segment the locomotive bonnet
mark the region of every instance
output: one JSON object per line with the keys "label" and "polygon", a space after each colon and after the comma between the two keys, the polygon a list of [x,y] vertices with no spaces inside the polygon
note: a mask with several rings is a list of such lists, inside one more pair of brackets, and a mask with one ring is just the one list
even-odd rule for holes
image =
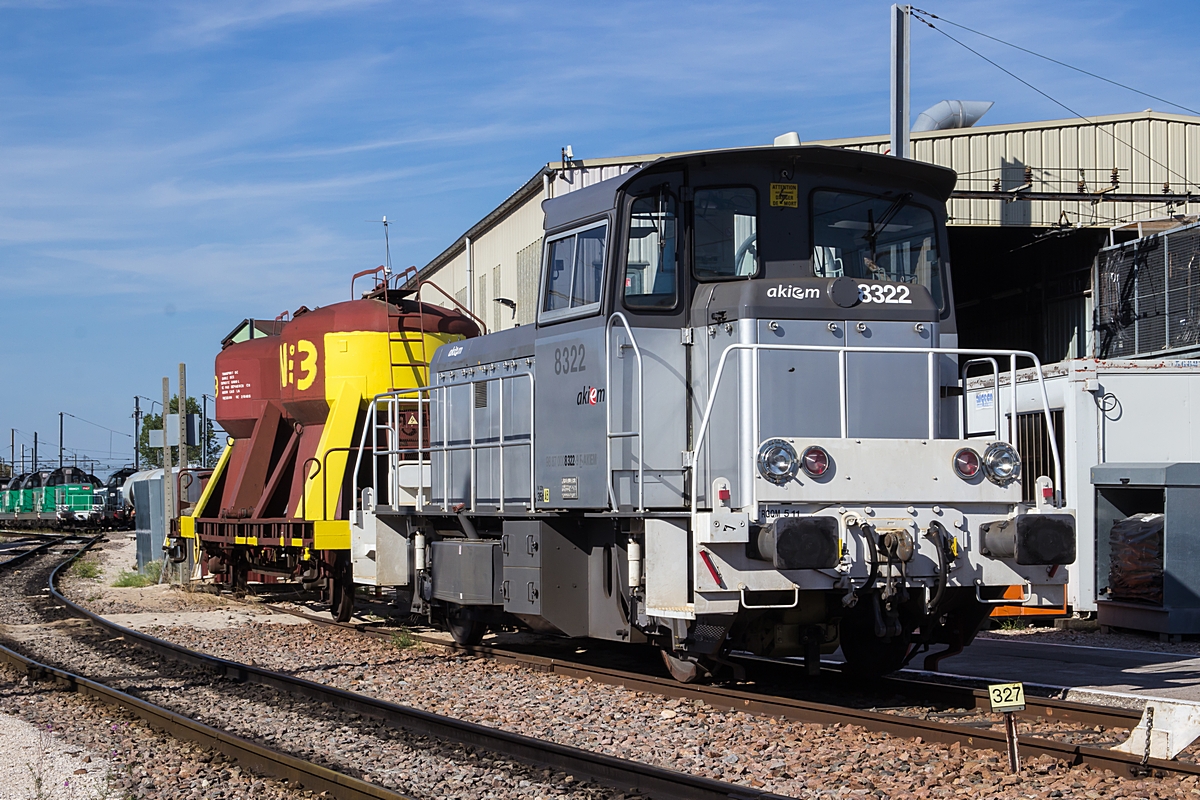
{"label": "locomotive bonnet", "polygon": [[[724,668],[733,652],[802,657],[816,670],[821,654],[840,649],[851,669],[888,672],[937,643],[954,652],[970,641],[1007,586],[1019,585],[1026,596],[1059,594],[1075,549],[1074,514],[1062,507],[1056,450],[1054,475],[1024,475],[1013,426],[1015,398],[999,379],[1032,367],[1044,400],[1040,363],[1031,352],[960,349],[951,287],[945,204],[956,178],[949,170],[901,159],[810,145],[713,151],[668,158],[543,203],[545,229],[535,323],[480,336],[460,310],[419,326],[430,358],[397,363],[398,328],[383,297],[297,315],[277,333],[228,346],[218,359],[218,416],[236,438],[184,535],[196,535],[215,566],[266,563],[313,581],[320,572],[345,589],[330,596],[346,616],[355,584],[391,588],[402,607],[446,624],[459,642],[476,642],[489,627],[518,626],[551,634],[654,644],[677,679],[691,680]],[[995,419],[989,431],[966,429],[962,388],[965,375],[995,375]],[[284,524],[267,557],[262,532],[218,544],[215,516]],[[359,303],[374,302],[376,324],[359,322]],[[1036,484],[1035,503],[1022,501],[1022,486]]]}

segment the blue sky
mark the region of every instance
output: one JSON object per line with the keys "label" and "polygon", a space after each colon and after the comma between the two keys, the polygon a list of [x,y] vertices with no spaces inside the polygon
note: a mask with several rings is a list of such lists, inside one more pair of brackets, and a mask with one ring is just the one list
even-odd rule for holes
{"label": "blue sky", "polygon": [[[888,2],[674,3],[442,3],[287,0],[221,2],[0,2],[0,321],[6,333],[0,353],[0,451],[8,458],[8,427],[18,428],[18,447],[40,431],[44,457],[57,458],[57,412],[65,411],[104,427],[66,419],[66,446],[115,466],[130,459],[130,440],[103,428],[130,431],[133,395],[161,396],[161,378],[188,362],[191,394],[212,390],[212,362],[222,336],[245,316],[272,317],[286,309],[344,299],[350,273],[382,262],[381,215],[391,219],[394,263],[423,265],[570,143],[579,158],[769,142],[776,134],[795,129],[804,140],[883,133],[887,125]],[[1190,4],[929,2],[920,5],[942,16],[1199,109],[1200,89],[1188,76],[1199,14]],[[994,99],[986,124],[1070,116],[932,30],[913,25],[912,114],[942,99]],[[1085,115],[1173,109],[956,31],[959,36]]]}

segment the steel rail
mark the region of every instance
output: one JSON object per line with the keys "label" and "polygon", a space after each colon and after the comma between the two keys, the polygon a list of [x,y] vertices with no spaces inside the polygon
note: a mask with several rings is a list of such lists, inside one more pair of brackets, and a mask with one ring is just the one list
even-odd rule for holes
{"label": "steel rail", "polygon": [[[208,655],[126,628],[82,607],[65,597],[56,587],[57,575],[69,560],[52,570],[48,583],[51,596],[72,613],[162,657],[215,671],[220,676],[271,687],[294,697],[302,697],[392,724],[410,732],[488,751],[540,769],[551,769],[615,788],[673,800],[784,800],[781,796],[755,788],[718,781],[509,732],[388,702],[285,674]],[[391,794],[374,797],[396,797]]]}
{"label": "steel rail", "polygon": [[0,529],[0,537],[11,538],[62,539],[60,538],[78,538],[85,539],[90,537],[78,534],[73,534],[65,532],[52,532],[20,529]]}
{"label": "steel rail", "polygon": [[[452,650],[580,680],[587,680],[670,697],[702,701],[718,710],[743,712],[818,724],[849,724],[902,737],[1008,752],[1004,732],[869,710],[756,693],[741,689],[680,683],[672,679],[656,677],[480,645],[466,646],[414,633],[413,639]],[[1096,769],[1109,769],[1119,776],[1134,778],[1152,774],[1200,775],[1200,763],[1147,759],[1097,746],[1072,744],[1031,735],[1018,736],[1021,755],[1026,758],[1047,755],[1072,765],[1083,764]],[[1022,719],[1059,721],[1133,729],[1141,717],[1140,712],[1049,698],[1026,696],[1026,709],[1016,715]],[[968,704],[979,709],[990,709],[986,690],[890,677],[884,681],[927,692],[956,693]],[[269,604],[270,609],[329,625],[387,638],[392,634],[361,624],[337,622]]]}
{"label": "steel rail", "polygon": [[[290,785],[348,800],[412,800],[408,796],[258,744],[252,741],[215,728],[88,678],[38,661],[0,644],[0,660],[25,673],[31,680],[50,681],[59,687],[129,711],[150,725],[176,738],[218,751],[244,765],[253,772],[287,780]],[[51,574],[51,583],[62,568],[73,562],[101,539],[102,535],[85,541],[76,553],[55,567]],[[14,559],[0,563],[0,572],[14,567]],[[21,562],[33,556],[34,551],[21,556]],[[57,542],[50,542],[38,550],[52,547]]]}
{"label": "steel rail", "polygon": [[30,549],[12,556],[0,562],[0,570],[3,570],[15,567],[28,560],[38,555],[42,554],[51,548],[65,541],[70,538],[79,538],[84,541],[83,537],[58,537],[53,539],[46,541]]}

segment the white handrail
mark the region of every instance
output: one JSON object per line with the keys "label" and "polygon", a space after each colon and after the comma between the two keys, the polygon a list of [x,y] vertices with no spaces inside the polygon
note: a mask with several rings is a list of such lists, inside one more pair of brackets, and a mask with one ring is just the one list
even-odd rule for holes
{"label": "white handrail", "polygon": [[[498,507],[503,512],[505,500],[504,449],[515,447],[530,448],[529,471],[530,488],[529,510],[535,509],[535,465],[533,449],[534,411],[534,374],[530,372],[460,380],[428,386],[394,390],[375,395],[368,405],[368,422],[364,425],[356,458],[354,475],[356,480],[366,445],[367,429],[371,430],[373,456],[385,455],[389,457],[389,472],[392,479],[389,498],[393,500],[399,495],[398,469],[402,455],[417,455],[418,479],[416,503],[418,512],[424,510],[424,466],[427,453],[431,467],[434,452],[442,454],[444,470],[442,511],[449,511],[449,453],[469,450],[472,454],[471,465],[470,512],[476,511],[475,452],[479,450],[499,449],[501,462]],[[498,381],[500,395],[498,410],[501,415],[498,441],[482,443],[476,441],[473,402],[471,406],[470,438],[467,444],[449,444],[449,389],[471,385]],[[505,381],[513,381],[521,378],[528,379],[530,388],[529,438],[510,441],[505,438],[503,415],[503,387]],[[398,408],[402,402],[417,405],[417,446],[404,448],[396,441],[383,451],[378,448],[378,429],[387,430],[389,440],[396,435],[400,417]],[[431,430],[428,445],[423,442],[425,408],[435,402],[435,394],[442,405],[443,429],[440,444],[433,445]],[[387,402],[388,422],[381,426],[376,422],[379,406],[383,402]],[[378,458],[373,458],[373,482],[378,498]],[[358,510],[359,494],[356,483],[352,510]],[[429,488],[432,501],[432,477]]]}
{"label": "white handrail", "polygon": [[[615,472],[612,467],[612,439],[617,438],[632,438],[636,435],[638,464],[637,475],[638,501],[637,510],[644,511],[644,433],[643,404],[644,392],[642,355],[627,319],[623,313],[618,311],[613,313],[607,320],[605,331],[605,390],[607,395],[605,412],[606,422],[606,477],[610,506],[615,511],[618,507],[618,500],[613,485]],[[635,355],[637,370],[637,432],[623,431],[614,433],[612,429],[611,412],[613,404],[612,393],[611,367],[612,361],[610,350],[613,322],[619,318],[628,336]]]}
{"label": "white handrail", "polygon": [[[936,362],[934,355],[980,356],[1006,355],[1010,357],[1011,388],[1010,401],[1011,418],[1008,441],[1015,445],[1016,391],[1016,361],[1018,357],[1030,359],[1036,368],[1054,466],[1054,505],[1060,503],[1061,465],[1041,361],[1030,351],[994,350],[952,348],[868,347],[847,347],[832,345],[794,345],[751,343],[734,343],[725,347],[719,360],[715,376],[710,385],[709,396],[701,423],[696,433],[689,461],[692,469],[690,502],[692,514],[698,510],[699,454],[704,445],[719,387],[730,353],[737,351],[750,351],[758,361],[760,351],[837,352],[839,360],[839,385],[841,439],[848,436],[848,407],[846,387],[846,358],[848,353],[883,353],[917,355],[928,352],[928,369],[932,370]],[[936,418],[932,410],[929,415],[930,439],[936,438]],[[931,390],[929,402],[932,407],[940,400],[940,391]],[[758,387],[753,387],[757,403]],[[746,446],[753,447],[758,442],[751,442]],[[759,438],[759,431],[755,431],[755,440]]]}

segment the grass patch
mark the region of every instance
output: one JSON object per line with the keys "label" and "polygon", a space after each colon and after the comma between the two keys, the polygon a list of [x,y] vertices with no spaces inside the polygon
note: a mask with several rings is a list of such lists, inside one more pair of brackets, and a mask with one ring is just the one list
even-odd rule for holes
{"label": "grass patch", "polygon": [[156,561],[147,564],[142,572],[130,571],[122,571],[112,585],[119,588],[141,588],[157,584],[160,580],[162,569],[162,562]]}
{"label": "grass patch", "polygon": [[1001,620],[1000,629],[1009,631],[1022,630],[1026,629],[1028,626],[1024,619],[1017,617],[1008,617]]}
{"label": "grass patch", "polygon": [[140,588],[152,585],[153,581],[146,575],[138,572],[122,571],[112,585],[119,588]]}
{"label": "grass patch", "polygon": [[85,557],[75,560],[67,572],[71,577],[85,579],[96,579],[100,577],[101,571],[99,563],[95,559]]}
{"label": "grass patch", "polygon": [[154,583],[158,583],[160,580],[163,568],[163,562],[159,561],[155,561],[146,565],[144,572],[151,580]]}
{"label": "grass patch", "polygon": [[407,628],[402,627],[396,632],[392,633],[390,641],[392,645],[400,649],[409,649],[418,645],[419,643]]}

